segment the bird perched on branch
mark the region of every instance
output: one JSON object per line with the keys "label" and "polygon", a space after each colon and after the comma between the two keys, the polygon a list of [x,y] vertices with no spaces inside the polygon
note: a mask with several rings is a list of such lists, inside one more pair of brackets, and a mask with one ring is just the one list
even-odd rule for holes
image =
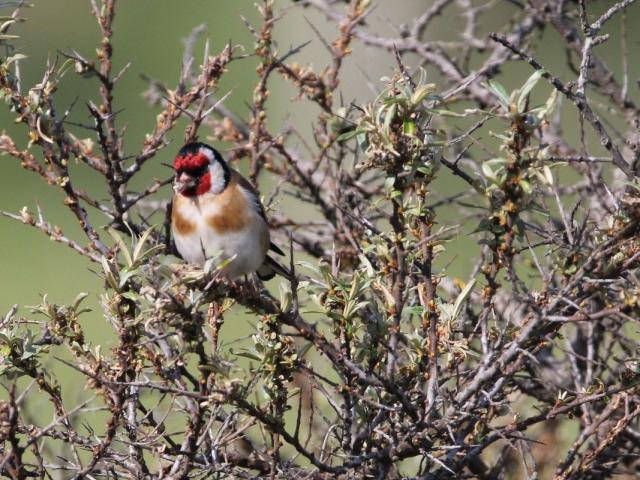
{"label": "bird perched on branch", "polygon": [[221,254],[220,260],[231,260],[222,270],[224,276],[231,280],[255,271],[262,280],[271,279],[277,273],[289,278],[289,272],[266,254],[271,250],[283,256],[282,251],[270,241],[270,235],[264,209],[253,186],[236,171],[230,168],[217,150],[206,144],[194,142],[184,145],[177,154],[173,165],[175,173],[171,229],[176,248],[184,260],[201,266],[209,258],[217,253]]}

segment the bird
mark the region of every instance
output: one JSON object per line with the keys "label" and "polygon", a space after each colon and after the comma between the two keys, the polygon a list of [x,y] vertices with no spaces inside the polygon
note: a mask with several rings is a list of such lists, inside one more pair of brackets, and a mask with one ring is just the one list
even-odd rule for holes
{"label": "bird", "polygon": [[220,254],[220,260],[230,262],[221,269],[221,274],[230,281],[255,272],[261,280],[270,280],[277,273],[288,279],[289,271],[268,255],[270,250],[280,255],[285,255],[270,239],[270,232],[264,208],[254,187],[239,173],[231,168],[216,149],[204,143],[190,141],[180,149],[173,163],[175,173],[171,214],[171,233],[177,252],[188,263],[203,266],[207,260],[216,254]]}

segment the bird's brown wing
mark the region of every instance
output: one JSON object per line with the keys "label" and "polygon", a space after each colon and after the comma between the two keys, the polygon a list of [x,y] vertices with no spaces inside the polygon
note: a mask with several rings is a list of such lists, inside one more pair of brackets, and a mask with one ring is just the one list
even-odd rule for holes
{"label": "bird's brown wing", "polygon": [[232,170],[231,176],[233,181],[237,182],[238,185],[244,190],[249,193],[252,200],[252,207],[267,222],[265,211],[263,206],[260,201],[258,193],[255,189],[252,184],[236,171]]}
{"label": "bird's brown wing", "polygon": [[[233,182],[234,179],[240,187],[249,193],[252,200],[251,206],[264,220],[268,225],[264,207],[260,201],[258,193],[250,182],[244,178],[241,174],[234,170],[233,169],[231,174]],[[282,256],[286,254],[276,245],[272,242],[270,242],[270,250]]]}

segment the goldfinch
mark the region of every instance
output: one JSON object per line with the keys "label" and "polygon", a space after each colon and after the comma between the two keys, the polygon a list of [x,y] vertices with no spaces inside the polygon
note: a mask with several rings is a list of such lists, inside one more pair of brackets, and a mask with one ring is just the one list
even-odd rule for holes
{"label": "goldfinch", "polygon": [[202,266],[208,258],[218,253],[221,259],[230,261],[221,272],[229,281],[254,272],[263,280],[272,279],[276,272],[288,277],[288,271],[267,255],[270,249],[281,255],[282,251],[270,241],[270,235],[264,209],[255,190],[250,183],[237,172],[229,167],[218,151],[206,144],[194,142],[184,145],[178,153],[173,164],[175,175],[171,217],[171,231],[177,251],[186,262]]}

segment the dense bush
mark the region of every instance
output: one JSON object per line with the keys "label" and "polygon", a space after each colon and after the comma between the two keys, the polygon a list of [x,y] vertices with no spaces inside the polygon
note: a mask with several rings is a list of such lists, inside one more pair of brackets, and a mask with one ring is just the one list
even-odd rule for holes
{"label": "dense bush", "polygon": [[[639,112],[626,71],[616,75],[597,54],[610,23],[625,22],[630,0],[610,4],[539,0],[488,3],[435,0],[393,39],[370,30],[367,17],[374,7],[369,1],[300,0],[292,8],[319,10],[338,31],[336,39],[323,39],[332,61],[320,69],[293,62],[305,46],[282,52],[273,41],[273,30],[288,23],[269,0],[258,2],[263,24],[254,27],[255,89],[247,118],[228,111],[216,87],[220,78],[247,55],[233,44],[205,57],[199,68],[192,54],[197,30],[188,43],[178,84],[170,87],[152,81],[146,98],[162,110],[139,151],[124,150],[121,118],[113,107],[114,88],[122,74],[112,65],[115,0],[91,3],[103,38],[93,59],[68,51],[65,61],[50,64],[38,85],[22,86],[11,27],[24,13],[20,7],[1,21],[0,93],[31,139],[26,147],[7,134],[0,135],[0,151],[64,193],[64,204],[87,236],[74,240],[33,209],[1,213],[35,228],[82,255],[103,277],[102,312],[117,338],[112,348],[89,344],[83,333],[83,293],[69,305],[56,305],[45,299],[24,317],[11,310],[0,324],[0,367],[8,394],[0,404],[0,472],[11,478],[375,478],[607,478],[617,473],[633,474],[640,443],[637,338],[640,252],[637,168],[640,157]],[[165,149],[178,120],[186,120],[185,142],[199,137],[228,144],[227,159],[248,165],[248,178],[266,194],[265,178],[275,180],[274,194],[265,198],[275,240],[289,251],[296,278],[263,284],[257,279],[229,283],[219,278],[215,257],[202,270],[171,259],[167,206],[152,195],[168,198],[170,180],[149,182],[141,191],[130,185],[145,178],[145,165]],[[361,44],[394,54],[393,74],[376,85],[381,93],[364,105],[340,96],[341,67]],[[298,99],[292,109],[316,105],[312,135],[306,139],[293,127],[268,124],[270,81],[285,81]],[[73,72],[98,85],[100,104],[86,103],[93,122],[88,136],[55,102],[56,91]],[[45,364],[62,349],[72,352],[71,366],[90,395],[76,405]],[[561,73],[543,69],[535,48],[548,32],[560,34],[570,67]],[[450,238],[468,233],[480,248],[461,254],[470,264],[468,280],[452,277],[442,255],[451,252]],[[230,348],[221,346],[219,331],[241,311],[250,311],[256,330],[250,342]],[[439,42],[425,37],[431,22],[460,14],[466,23],[459,42]],[[500,83],[501,70],[512,63],[529,69],[526,81],[511,92]],[[102,177],[109,200],[83,188],[75,172],[88,167]],[[487,32],[482,21],[508,2],[514,15],[499,34]],[[273,199],[287,194],[310,210],[304,220],[272,205]],[[49,401],[54,419],[42,424],[30,409],[26,394]],[[623,58],[635,58],[637,47],[621,41]],[[442,193],[452,174],[465,187]],[[579,129],[579,144],[571,145],[565,132]]]}

